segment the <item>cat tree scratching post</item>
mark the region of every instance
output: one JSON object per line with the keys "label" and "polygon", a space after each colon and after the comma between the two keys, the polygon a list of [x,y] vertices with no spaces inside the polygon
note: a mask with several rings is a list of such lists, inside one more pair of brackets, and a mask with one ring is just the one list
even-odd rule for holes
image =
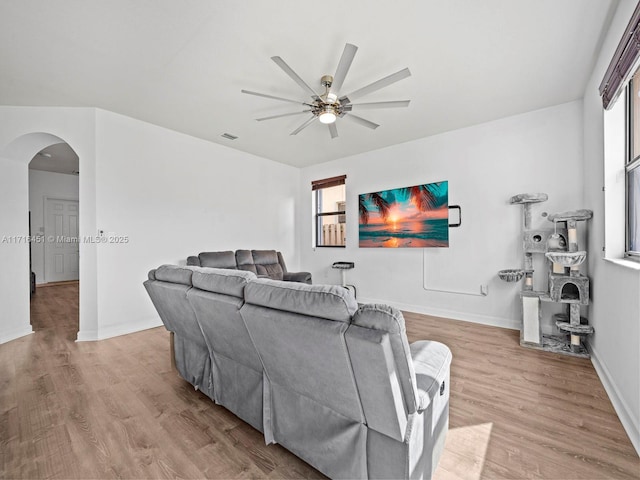
{"label": "cat tree scratching post", "polygon": [[[514,282],[525,278],[525,282],[520,293],[522,309],[522,323],[520,341],[522,346],[582,357],[589,357],[588,352],[582,344],[582,338],[594,332],[592,327],[588,325],[586,318],[580,316],[580,306],[589,304],[589,279],[580,273],[580,266],[586,258],[586,251],[578,250],[577,222],[589,220],[592,216],[591,210],[579,210],[550,215],[548,219],[554,223],[554,229],[535,230],[531,228],[531,204],[547,201],[548,195],[541,193],[516,195],[510,199],[510,204],[523,204],[523,269],[502,270],[498,274],[501,279],[508,282]],[[563,336],[543,335],[541,331],[542,305],[549,302],[565,304],[567,314],[554,314],[555,325]],[[535,291],[533,279],[533,257],[534,253],[543,253],[549,261],[548,291]],[[571,337],[567,343],[566,335]]]}
{"label": "cat tree scratching post", "polygon": [[549,275],[549,293],[551,301],[567,304],[567,314],[555,315],[556,325],[560,331],[570,334],[570,349],[573,354],[584,356],[589,356],[582,344],[582,338],[594,332],[593,327],[587,324],[587,319],[580,316],[580,306],[589,304],[589,278],[580,273],[580,266],[585,260],[587,255],[586,251],[580,251],[578,247],[577,222],[586,221],[592,218],[592,210],[577,210],[550,215],[549,218],[556,226],[558,222],[565,222],[567,226],[568,238],[568,250],[564,252],[560,251],[550,251],[545,255],[554,265],[558,264],[563,268],[563,273],[556,273],[555,267]]}
{"label": "cat tree scratching post", "polygon": [[[510,204],[520,204],[523,208],[523,270],[504,270],[499,273],[500,278],[509,282],[518,281],[524,277],[525,281],[521,293],[522,321],[521,336],[520,340],[521,344],[542,345],[542,338],[540,326],[541,314],[540,296],[534,290],[534,282],[533,253],[541,251],[539,245],[543,240],[544,236],[543,232],[531,230],[531,210],[532,204],[546,201],[548,197],[544,192],[534,194],[522,194],[516,195],[510,199]],[[509,271],[511,275],[504,275]]]}

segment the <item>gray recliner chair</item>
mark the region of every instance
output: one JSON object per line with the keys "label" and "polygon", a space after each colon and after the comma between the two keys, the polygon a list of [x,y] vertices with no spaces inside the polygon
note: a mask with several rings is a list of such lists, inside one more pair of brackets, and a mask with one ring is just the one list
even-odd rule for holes
{"label": "gray recliner chair", "polygon": [[386,305],[358,305],[350,292],[340,286],[289,284],[258,278],[245,286],[245,302],[240,311],[264,367],[264,434],[267,443],[279,443],[331,478],[414,479],[431,478],[443,449],[448,426],[450,350],[438,341],[419,341],[409,344],[402,312]]}
{"label": "gray recliner chair", "polygon": [[402,313],[387,305],[358,305],[349,291],[337,285],[310,285],[257,278],[252,272],[227,269],[166,266],[151,271],[145,285],[167,329],[175,333],[175,363],[181,376],[263,433],[266,442],[280,444],[331,478],[395,478],[425,480],[431,478],[443,450],[448,426],[451,352],[444,344],[423,339],[409,345]]}
{"label": "gray recliner chair", "polygon": [[189,256],[187,259],[187,266],[194,266],[241,270],[249,271],[255,274],[260,278],[269,278],[273,280],[278,280],[298,282],[312,284],[312,277],[310,272],[288,272],[282,253],[274,250],[241,250],[234,251],[203,252],[196,256]]}

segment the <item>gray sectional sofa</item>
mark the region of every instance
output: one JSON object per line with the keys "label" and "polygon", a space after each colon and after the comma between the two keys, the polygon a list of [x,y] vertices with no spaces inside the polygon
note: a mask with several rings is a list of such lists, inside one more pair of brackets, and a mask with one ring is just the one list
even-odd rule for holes
{"label": "gray sectional sofa", "polygon": [[312,284],[312,277],[310,272],[288,272],[282,253],[274,250],[241,250],[227,251],[203,252],[196,256],[189,256],[186,262],[188,266],[196,266],[239,270],[252,272],[260,278],[270,278],[275,280],[292,281]]}
{"label": "gray sectional sofa", "polygon": [[181,376],[214,400],[263,433],[267,444],[277,442],[331,478],[431,478],[443,448],[448,425],[450,350],[441,343],[425,340],[408,344],[402,312],[385,305],[358,305],[350,292],[339,286],[315,285],[258,278],[251,272],[228,269],[167,266],[151,271],[144,284],[167,329],[173,332],[176,366]]}

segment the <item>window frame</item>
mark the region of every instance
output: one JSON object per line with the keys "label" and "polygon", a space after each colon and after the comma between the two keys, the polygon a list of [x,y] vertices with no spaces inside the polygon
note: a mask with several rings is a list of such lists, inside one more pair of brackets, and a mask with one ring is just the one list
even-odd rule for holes
{"label": "window frame", "polygon": [[[346,175],[336,176],[320,180],[312,181],[312,191],[314,195],[313,199],[314,203],[314,248],[346,248],[346,239],[344,245],[332,245],[320,244],[320,239],[322,228],[322,221],[323,217],[332,216],[336,216],[340,219],[344,219],[344,223],[346,228]],[[341,185],[345,185],[345,199],[342,201],[345,205],[344,210],[338,210],[334,211],[322,212],[322,190]]]}
{"label": "window frame", "polygon": [[[640,135],[640,128],[635,132],[636,126],[634,120],[634,101],[640,104],[640,99],[635,99],[634,90],[634,78],[637,73],[640,73],[640,66],[638,66],[633,73],[625,88],[626,102],[626,152],[624,164],[625,212],[625,258],[640,262],[640,251],[635,251],[630,249],[631,241],[631,216],[629,183],[630,172],[640,169],[640,151],[634,152],[634,145],[640,140],[635,138],[634,134]],[[636,205],[636,210],[640,209],[640,205]],[[640,80],[639,76],[636,81]]]}

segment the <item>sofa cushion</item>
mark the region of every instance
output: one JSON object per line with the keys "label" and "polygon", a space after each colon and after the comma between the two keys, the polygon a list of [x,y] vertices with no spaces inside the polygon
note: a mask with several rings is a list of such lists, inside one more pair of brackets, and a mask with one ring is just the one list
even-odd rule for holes
{"label": "sofa cushion", "polygon": [[192,269],[173,265],[163,265],[154,271],[155,280],[191,286],[192,284]]}
{"label": "sofa cushion", "polygon": [[265,277],[275,280],[284,280],[284,272],[279,264],[267,264],[265,265],[255,265],[256,271],[258,276]]}
{"label": "sofa cushion", "polygon": [[257,265],[278,264],[278,258],[276,250],[253,250],[251,251],[254,263]]}
{"label": "sofa cushion", "polygon": [[358,308],[357,302],[349,290],[337,285],[311,285],[293,282],[287,282],[268,279],[259,279],[249,283],[245,288],[245,303],[296,313],[328,319],[347,323],[351,323],[351,318]]}
{"label": "sofa cushion", "polygon": [[203,252],[198,255],[201,267],[207,267],[231,269],[236,269],[236,264],[235,255],[233,251],[223,251],[219,252]]}
{"label": "sofa cushion", "polygon": [[312,283],[312,277],[310,272],[285,272],[283,278],[284,281],[294,282],[298,282],[310,284]]}
{"label": "sofa cushion", "polygon": [[192,278],[193,286],[199,289],[215,293],[225,294],[243,299],[245,285],[252,280],[257,278],[252,272],[225,269],[205,268],[193,267],[193,274]]}
{"label": "sofa cushion", "polygon": [[251,252],[255,266],[257,275],[262,276],[267,276],[272,279],[277,280],[283,280],[284,274],[284,270],[282,266],[279,262],[278,256],[276,250],[252,250]]}
{"label": "sofa cushion", "polygon": [[250,250],[237,250],[235,253],[236,265],[239,270],[249,271],[257,275],[257,270],[254,263],[252,254]]}

